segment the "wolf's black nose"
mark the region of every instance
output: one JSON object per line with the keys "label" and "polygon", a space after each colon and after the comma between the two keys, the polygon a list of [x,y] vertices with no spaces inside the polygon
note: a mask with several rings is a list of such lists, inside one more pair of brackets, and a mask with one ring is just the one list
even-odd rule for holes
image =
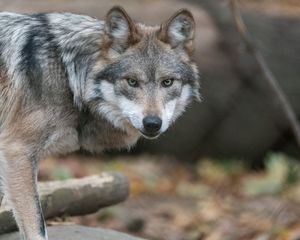
{"label": "wolf's black nose", "polygon": [[155,116],[148,116],[143,119],[144,130],[145,129],[147,133],[153,134],[158,132],[160,129],[162,124],[162,120],[159,117]]}

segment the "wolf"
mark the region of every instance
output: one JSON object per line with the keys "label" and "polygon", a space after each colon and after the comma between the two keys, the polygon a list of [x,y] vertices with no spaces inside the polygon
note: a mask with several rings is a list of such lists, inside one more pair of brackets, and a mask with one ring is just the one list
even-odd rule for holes
{"label": "wolf", "polygon": [[37,187],[38,164],[40,160],[50,155],[62,155],[81,150],[98,153],[108,149],[131,148],[140,137],[152,139],[165,132],[169,127],[184,111],[187,105],[194,99],[199,99],[199,76],[197,67],[193,60],[193,43],[195,28],[195,21],[190,11],[182,8],[161,25],[149,26],[133,21],[122,7],[116,6],[109,10],[104,21],[87,16],[68,13],[46,13],[29,15],[5,12],[0,13],[0,171],[2,191],[12,210],[23,240],[44,240],[48,239]]}

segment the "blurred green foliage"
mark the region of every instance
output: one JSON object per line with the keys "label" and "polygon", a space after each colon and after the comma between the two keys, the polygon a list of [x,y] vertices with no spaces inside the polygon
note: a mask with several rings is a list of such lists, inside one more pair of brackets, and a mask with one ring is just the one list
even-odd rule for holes
{"label": "blurred green foliage", "polygon": [[286,155],[279,153],[272,153],[267,156],[264,162],[265,164],[265,171],[255,176],[251,176],[244,181],[243,187],[244,187],[243,191],[248,195],[272,194],[276,194],[281,192],[287,189],[291,185],[299,180],[299,171],[300,167],[298,162],[294,159],[289,157]]}
{"label": "blurred green foliage", "polygon": [[56,169],[55,167],[51,173],[51,178],[55,180],[66,180],[74,177],[71,171],[71,170],[64,166],[58,166]]}

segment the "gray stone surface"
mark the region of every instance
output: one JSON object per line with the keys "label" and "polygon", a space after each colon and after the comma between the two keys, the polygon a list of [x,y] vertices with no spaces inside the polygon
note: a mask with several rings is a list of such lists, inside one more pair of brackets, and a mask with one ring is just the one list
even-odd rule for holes
{"label": "gray stone surface", "polygon": [[[107,230],[96,228],[91,228],[74,225],[70,226],[63,226],[49,227],[48,230],[49,240],[146,240],[144,239],[130,236],[126,234],[121,233],[111,230]],[[0,240],[19,240],[20,238],[18,232],[17,232],[9,234],[1,235],[0,236]]]}

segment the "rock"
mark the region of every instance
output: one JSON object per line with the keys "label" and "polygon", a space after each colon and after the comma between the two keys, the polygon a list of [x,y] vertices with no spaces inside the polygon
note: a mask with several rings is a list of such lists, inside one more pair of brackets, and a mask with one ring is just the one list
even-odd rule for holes
{"label": "rock", "polygon": [[[70,226],[57,226],[48,228],[48,235],[50,240],[144,240],[141,238],[133,237],[126,234],[120,233],[116,231],[96,228],[91,228],[74,225]],[[0,235],[0,240],[20,240],[19,232],[9,233],[11,234]]]}

